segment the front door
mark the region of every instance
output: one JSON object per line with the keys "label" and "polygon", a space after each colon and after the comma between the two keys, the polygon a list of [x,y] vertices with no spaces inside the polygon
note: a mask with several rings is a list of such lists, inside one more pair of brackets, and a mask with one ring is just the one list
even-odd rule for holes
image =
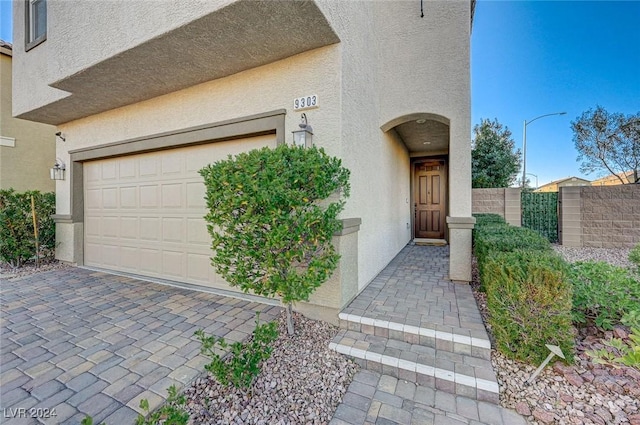
{"label": "front door", "polygon": [[446,173],[444,160],[430,160],[415,163],[414,186],[414,205],[415,213],[414,218],[415,234],[415,238],[444,239],[445,233],[446,196],[445,191],[445,183]]}

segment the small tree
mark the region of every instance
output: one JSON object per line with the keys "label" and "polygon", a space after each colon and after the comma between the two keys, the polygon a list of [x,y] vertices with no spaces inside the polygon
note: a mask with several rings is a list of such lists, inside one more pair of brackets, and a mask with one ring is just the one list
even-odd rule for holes
{"label": "small tree", "polygon": [[205,182],[208,213],[205,217],[212,240],[212,264],[218,273],[233,286],[265,296],[279,295],[287,308],[287,325],[289,334],[293,334],[291,307],[293,302],[307,301],[311,293],[329,277],[337,266],[339,258],[332,243],[332,236],[341,226],[337,216],[344,207],[344,198],[349,195],[349,171],[342,167],[339,159],[327,156],[322,149],[313,148],[307,149],[282,145],[274,149],[265,148],[244,153],[210,165],[199,171]]}
{"label": "small tree", "polygon": [[472,188],[497,188],[508,187],[514,182],[521,163],[521,155],[520,150],[515,150],[515,143],[511,136],[511,131],[496,120],[482,119],[480,124],[474,127],[474,139],[472,145]]}
{"label": "small tree", "polygon": [[[581,172],[590,173],[596,171],[605,171],[617,177],[622,184],[631,183],[640,183],[640,112],[634,115],[624,115],[620,113],[610,113],[600,106],[596,106],[595,110],[590,109],[570,124],[574,133],[573,139],[578,155],[577,160],[582,162],[580,168]],[[631,176],[627,180],[623,177],[631,170]]]}

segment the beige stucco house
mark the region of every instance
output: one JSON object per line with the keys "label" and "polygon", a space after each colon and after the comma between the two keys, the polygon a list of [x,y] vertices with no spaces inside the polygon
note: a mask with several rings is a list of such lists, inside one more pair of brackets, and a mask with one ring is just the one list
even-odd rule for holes
{"label": "beige stucco house", "polygon": [[[0,40],[0,189],[13,189],[19,192],[30,190],[38,190],[44,192],[51,192],[55,190],[55,184],[50,178],[50,171],[55,161],[55,126],[43,124],[12,117],[12,44]],[[17,92],[16,96],[25,96],[27,92]]]}
{"label": "beige stucco house", "polygon": [[566,178],[560,179],[543,185],[536,189],[535,192],[559,192],[560,188],[564,187],[585,186],[591,186],[591,181],[587,180],[577,177],[568,177]]}
{"label": "beige stucco house", "polygon": [[470,281],[471,236],[470,119],[470,37],[473,1],[424,1],[424,18],[418,1],[255,1],[237,0],[181,1],[160,0],[117,2],[46,2],[46,29],[33,10],[24,10],[28,2],[14,1],[14,93],[29,88],[31,96],[14,97],[13,114],[24,119],[56,125],[67,141],[57,143],[57,154],[67,165],[68,177],[57,183],[57,258],[77,264],[204,287],[230,289],[210,268],[209,238],[204,223],[203,186],[197,171],[209,162],[256,147],[290,143],[303,111],[314,131],[313,143],[340,158],[351,171],[352,194],[343,213],[344,229],[334,240],[343,256],[338,270],[304,308],[309,312],[335,313],[380,272],[406,244],[417,238],[446,240],[450,247],[450,279]]}

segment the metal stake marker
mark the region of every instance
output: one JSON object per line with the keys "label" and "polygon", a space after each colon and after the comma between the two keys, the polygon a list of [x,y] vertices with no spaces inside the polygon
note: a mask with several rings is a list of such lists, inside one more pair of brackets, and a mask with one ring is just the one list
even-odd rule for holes
{"label": "metal stake marker", "polygon": [[546,347],[551,351],[547,357],[541,364],[527,380],[525,384],[531,384],[539,374],[550,361],[556,355],[564,359],[565,357],[561,350],[559,346],[551,345],[546,343]]}

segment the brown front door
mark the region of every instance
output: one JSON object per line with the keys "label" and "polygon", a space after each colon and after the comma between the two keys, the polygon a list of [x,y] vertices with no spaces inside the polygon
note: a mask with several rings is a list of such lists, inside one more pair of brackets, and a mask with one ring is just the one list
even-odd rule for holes
{"label": "brown front door", "polygon": [[446,208],[445,202],[446,198],[445,189],[445,160],[431,160],[433,161],[420,162],[415,164],[414,195],[414,199],[415,217],[414,215],[415,238],[444,239],[445,220]]}

